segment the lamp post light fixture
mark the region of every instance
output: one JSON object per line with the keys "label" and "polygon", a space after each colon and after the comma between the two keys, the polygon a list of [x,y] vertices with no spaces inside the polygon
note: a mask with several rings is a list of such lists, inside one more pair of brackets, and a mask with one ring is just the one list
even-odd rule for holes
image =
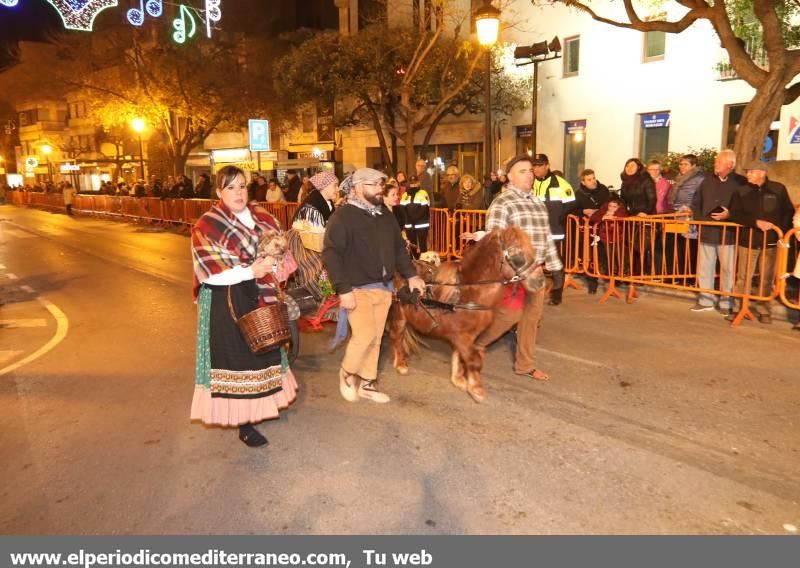
{"label": "lamp post light fixture", "polygon": [[49,177],[49,181],[53,183],[53,176],[52,165],[50,159],[50,155],[52,152],[52,148],[49,144],[45,144],[40,147],[41,151],[46,157]]}
{"label": "lamp post light fixture", "polygon": [[474,14],[476,28],[479,43],[486,48],[485,110],[484,163],[484,171],[493,171],[492,147],[493,137],[491,105],[491,68],[492,48],[496,43],[499,35],[500,11],[491,4],[490,0],[485,0],[484,5],[477,9]]}
{"label": "lamp post light fixture", "polygon": [[514,56],[515,60],[528,59],[528,61],[521,63],[517,62],[517,66],[522,66],[532,64],[534,65],[532,94],[532,117],[530,146],[529,150],[531,155],[535,155],[537,140],[536,134],[537,128],[538,84],[538,64],[542,62],[560,58],[562,49],[558,37],[554,37],[549,43],[545,41],[538,42],[528,46],[522,46],[515,49]]}
{"label": "lamp post light fixture", "polygon": [[142,133],[145,129],[146,125],[144,119],[136,117],[132,120],[131,125],[133,130],[137,132],[139,145],[140,157],[141,179],[145,181],[145,173],[143,155]]}

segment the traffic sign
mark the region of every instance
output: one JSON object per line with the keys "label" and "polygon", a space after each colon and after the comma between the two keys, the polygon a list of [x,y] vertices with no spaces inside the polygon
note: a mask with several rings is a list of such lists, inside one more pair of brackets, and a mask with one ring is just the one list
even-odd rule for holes
{"label": "traffic sign", "polygon": [[270,151],[269,120],[249,119],[249,137],[250,151],[258,152],[259,151]]}

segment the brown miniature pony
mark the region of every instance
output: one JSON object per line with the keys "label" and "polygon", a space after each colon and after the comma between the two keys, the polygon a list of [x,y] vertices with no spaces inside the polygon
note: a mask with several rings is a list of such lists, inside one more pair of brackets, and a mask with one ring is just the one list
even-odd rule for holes
{"label": "brown miniature pony", "polygon": [[438,267],[417,263],[418,275],[427,281],[433,301],[407,305],[397,301],[391,307],[390,336],[395,368],[400,375],[408,374],[407,356],[419,345],[416,333],[444,340],[453,346],[451,383],[465,391],[477,402],[482,402],[486,397],[480,374],[483,366],[484,350],[475,344],[476,340],[490,325],[494,318],[494,310],[503,299],[505,287],[511,282],[516,282],[530,292],[540,290],[545,283],[542,267],[535,264],[536,255],[527,234],[517,227],[512,226],[505,229],[490,232],[468,250],[461,262],[445,262]]}

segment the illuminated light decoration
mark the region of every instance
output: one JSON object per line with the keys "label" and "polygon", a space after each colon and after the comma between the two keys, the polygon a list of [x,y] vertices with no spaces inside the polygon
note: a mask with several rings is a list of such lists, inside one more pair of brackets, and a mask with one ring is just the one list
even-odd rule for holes
{"label": "illuminated light decoration", "polygon": [[145,13],[155,18],[161,16],[163,12],[163,0],[147,0],[147,2],[140,0],[139,8],[132,8],[127,11],[126,17],[129,23],[135,26],[140,26],[144,23]]}
{"label": "illuminated light decoration", "polygon": [[91,31],[96,17],[102,10],[112,7],[116,7],[118,4],[117,0],[47,0],[58,12],[61,17],[64,24],[65,28],[73,30],[84,31]]}
{"label": "illuminated light decoration", "polygon": [[17,5],[19,1],[20,0],[0,0],[0,5],[7,7],[13,7]]}
{"label": "illuminated light decoration", "polygon": [[[196,23],[194,17],[186,5],[181,4],[180,6],[179,17],[173,20],[173,27],[175,31],[173,34],[174,41],[181,44],[185,42],[187,37],[192,38],[196,32]],[[187,24],[186,26],[187,15],[190,25],[191,23],[190,30],[187,35]]]}
{"label": "illuminated light decoration", "polygon": [[221,19],[221,11],[220,6],[221,0],[205,0],[206,23],[207,37],[211,39],[212,31],[211,32],[213,23],[218,23]]}

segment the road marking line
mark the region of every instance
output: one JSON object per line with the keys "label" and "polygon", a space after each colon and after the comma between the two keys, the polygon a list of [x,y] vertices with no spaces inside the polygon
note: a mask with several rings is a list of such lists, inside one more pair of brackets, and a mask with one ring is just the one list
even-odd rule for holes
{"label": "road marking line", "polygon": [[57,327],[55,334],[46,344],[30,355],[19,361],[7,367],[0,369],[0,377],[23,366],[39,358],[47,353],[59,344],[66,337],[69,327],[68,317],[54,304],[41,297],[36,298],[51,314],[56,319]]}
{"label": "road marking line", "polygon": [[2,264],[0,264],[0,270],[5,270],[6,268],[6,266]]}
{"label": "road marking line", "polygon": [[13,280],[19,279],[18,278],[15,274],[11,273],[9,273],[6,275],[8,279]]}
{"label": "road marking line", "polygon": [[47,325],[45,318],[33,318],[29,319],[18,319],[0,320],[0,328],[20,328],[43,327]]}
{"label": "road marking line", "polygon": [[3,364],[11,360],[24,352],[20,350],[0,350],[0,364]]}
{"label": "road marking line", "polygon": [[588,365],[608,369],[612,369],[612,367],[608,365],[594,361],[582,358],[537,346],[537,351],[550,354],[561,358]]}
{"label": "road marking line", "polygon": [[35,293],[35,291],[31,286],[27,285],[22,285],[21,284],[20,289],[27,293]]}

